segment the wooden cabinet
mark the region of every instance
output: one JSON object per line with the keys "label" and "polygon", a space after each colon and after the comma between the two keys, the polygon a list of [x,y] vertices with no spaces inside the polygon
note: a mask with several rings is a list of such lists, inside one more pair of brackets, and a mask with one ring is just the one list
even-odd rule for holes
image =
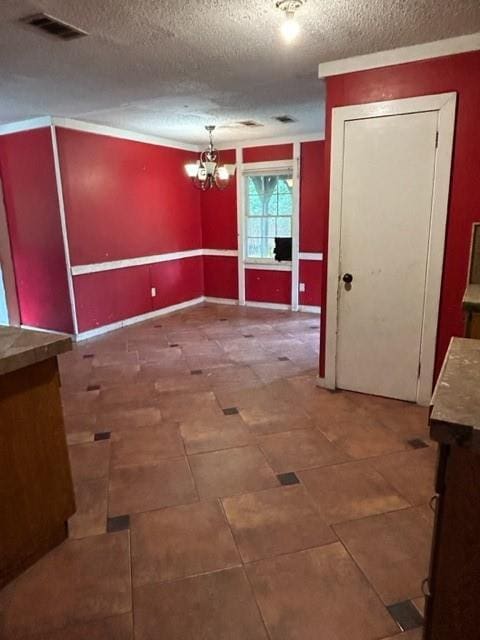
{"label": "wooden cabinet", "polygon": [[437,495],[431,504],[435,507],[435,523],[431,559],[430,575],[425,585],[426,597],[425,625],[424,640],[474,640],[480,637],[480,394],[480,341],[453,338],[434,395],[430,420],[431,438],[439,443],[439,460],[436,484]]}
{"label": "wooden cabinet", "polygon": [[33,356],[25,345],[25,334],[11,340],[12,329],[0,331],[0,347],[4,346],[4,350],[0,352],[0,365],[5,369],[0,374],[0,588],[67,537],[66,521],[75,511],[74,496],[64,429],[56,355],[29,364],[29,362],[55,352],[55,345],[39,345],[34,339]]}

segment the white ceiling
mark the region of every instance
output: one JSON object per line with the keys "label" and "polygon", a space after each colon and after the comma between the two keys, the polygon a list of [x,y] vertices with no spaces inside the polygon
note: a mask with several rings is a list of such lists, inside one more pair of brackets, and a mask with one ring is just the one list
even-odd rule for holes
{"label": "white ceiling", "polygon": [[[480,31],[480,1],[473,0],[309,0],[297,15],[303,31],[297,43],[289,47],[282,42],[278,32],[282,17],[273,0],[12,0],[0,0],[0,123],[8,123],[43,115],[65,116],[186,142],[200,143],[205,141],[204,124],[218,124],[217,142],[324,132],[324,86],[317,78],[317,67],[320,62]],[[89,37],[69,42],[53,39],[18,23],[19,17],[43,11],[89,32]],[[277,124],[271,116],[290,114],[299,121],[288,125]],[[245,119],[259,120],[264,127],[248,129],[235,123]]]}

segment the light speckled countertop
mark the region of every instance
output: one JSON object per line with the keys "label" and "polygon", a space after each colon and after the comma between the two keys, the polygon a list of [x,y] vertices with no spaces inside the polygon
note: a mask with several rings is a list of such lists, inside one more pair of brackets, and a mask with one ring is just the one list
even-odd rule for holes
{"label": "light speckled countertop", "polygon": [[435,390],[432,400],[433,409],[430,418],[430,434],[433,440],[448,444],[457,444],[471,447],[480,448],[480,340],[461,338],[452,338]]}
{"label": "light speckled countertop", "polygon": [[61,333],[53,333],[27,329],[0,326],[0,376],[50,358],[72,349],[71,337]]}
{"label": "light speckled countertop", "polygon": [[480,312],[480,284],[469,284],[466,289],[463,300],[463,308],[468,311],[473,311]]}

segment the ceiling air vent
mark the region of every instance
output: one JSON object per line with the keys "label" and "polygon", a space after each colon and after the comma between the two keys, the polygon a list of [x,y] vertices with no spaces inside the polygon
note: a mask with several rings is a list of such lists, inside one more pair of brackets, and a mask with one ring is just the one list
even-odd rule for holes
{"label": "ceiling air vent", "polygon": [[297,122],[297,120],[291,116],[287,115],[283,115],[279,116],[274,116],[273,119],[274,119],[281,123],[286,124]]}
{"label": "ceiling air vent", "polygon": [[244,121],[240,121],[239,124],[246,127],[260,127],[264,125],[260,123],[253,120],[246,120]]}
{"label": "ceiling air vent", "polygon": [[63,40],[71,40],[83,37],[88,35],[88,33],[76,27],[72,26],[45,13],[31,15],[21,19],[21,22]]}

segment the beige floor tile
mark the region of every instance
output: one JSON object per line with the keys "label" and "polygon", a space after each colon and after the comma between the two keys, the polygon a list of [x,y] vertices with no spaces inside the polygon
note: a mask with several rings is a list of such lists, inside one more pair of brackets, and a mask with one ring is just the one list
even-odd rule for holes
{"label": "beige floor tile", "polygon": [[253,563],[246,568],[272,640],[292,640],[324,638],[339,640],[372,640],[396,633],[397,627],[384,606],[341,544],[335,543],[323,547]]}
{"label": "beige floor tile", "polygon": [[253,437],[246,428],[240,416],[233,415],[220,417],[213,420],[209,419],[202,419],[185,422],[180,423],[180,431],[184,441],[187,454],[192,454],[231,448],[247,445],[252,443]]}
{"label": "beige floor tile", "polygon": [[102,410],[97,413],[97,430],[102,431],[114,431],[135,429],[139,427],[145,427],[159,424],[162,419],[162,415],[158,406],[143,406],[139,408],[131,408],[119,407]]}
{"label": "beige floor tile", "polygon": [[230,530],[219,503],[216,501],[169,508],[136,515],[132,518],[131,528],[133,577],[134,586],[138,586],[146,583],[170,580],[237,566],[241,563],[239,555]]}
{"label": "beige floor tile", "polygon": [[296,430],[259,437],[257,441],[268,461],[276,473],[280,473],[339,463],[348,460],[348,456],[333,445],[316,428],[307,430]]}
{"label": "beige floor tile", "polygon": [[352,462],[344,464],[302,471],[298,474],[310,495],[318,507],[323,518],[329,523],[337,523],[404,508],[410,505],[381,475],[367,463],[361,462]]}
{"label": "beige floor tile", "polygon": [[110,476],[109,499],[109,516],[125,515],[158,509],[164,507],[191,503],[198,500],[192,476],[186,460],[184,457],[175,459],[167,459],[156,465],[144,465],[132,467],[124,467],[112,470]]}
{"label": "beige floor tile", "polygon": [[42,633],[22,640],[133,640],[133,623],[131,613],[120,615],[107,618],[73,625],[53,632]]}
{"label": "beige floor tile", "polygon": [[156,464],[162,459],[180,457],[184,455],[184,447],[178,423],[161,422],[158,426],[140,427],[130,431],[124,430],[116,432],[112,435],[111,454],[111,462],[112,468]]}
{"label": "beige floor tile", "polygon": [[172,582],[148,584],[134,590],[135,612],[135,640],[177,640],[268,640],[266,632],[248,582],[243,569],[236,568]]}
{"label": "beige floor tile", "polygon": [[37,633],[45,633],[87,621],[129,612],[131,608],[131,592],[128,532],[89,537],[79,540],[68,540],[48,554],[0,592],[0,637],[8,640]]}
{"label": "beige floor tile", "polygon": [[256,446],[242,447],[190,456],[190,463],[200,497],[204,499],[234,495],[274,487],[279,485],[277,478],[267,463],[262,453]]}
{"label": "beige floor tile", "polygon": [[75,483],[93,479],[105,477],[108,475],[110,458],[110,443],[107,439],[102,441],[92,442],[68,446],[72,476]]}
{"label": "beige floor tile", "polygon": [[437,447],[429,447],[424,449],[412,450],[383,457],[371,461],[372,466],[406,499],[414,505],[427,503],[435,493],[435,477],[437,462]]}
{"label": "beige floor tile", "polygon": [[423,640],[423,630],[420,628],[416,629],[394,635],[384,639],[385,640]]}
{"label": "beige floor tile", "polygon": [[244,562],[248,562],[330,543],[337,539],[334,533],[324,522],[302,486],[296,485],[266,490],[223,499],[223,505]]}
{"label": "beige floor tile", "polygon": [[108,497],[108,477],[103,477],[77,483],[75,486],[75,492],[76,512],[69,520],[68,524],[69,534],[69,538],[82,538],[87,536],[98,535],[106,532],[106,528]]}
{"label": "beige floor tile", "polygon": [[420,597],[422,593],[421,584],[428,574],[432,532],[432,518],[427,514],[428,507],[414,507],[402,510],[335,525],[334,529],[384,602],[390,604]]}

